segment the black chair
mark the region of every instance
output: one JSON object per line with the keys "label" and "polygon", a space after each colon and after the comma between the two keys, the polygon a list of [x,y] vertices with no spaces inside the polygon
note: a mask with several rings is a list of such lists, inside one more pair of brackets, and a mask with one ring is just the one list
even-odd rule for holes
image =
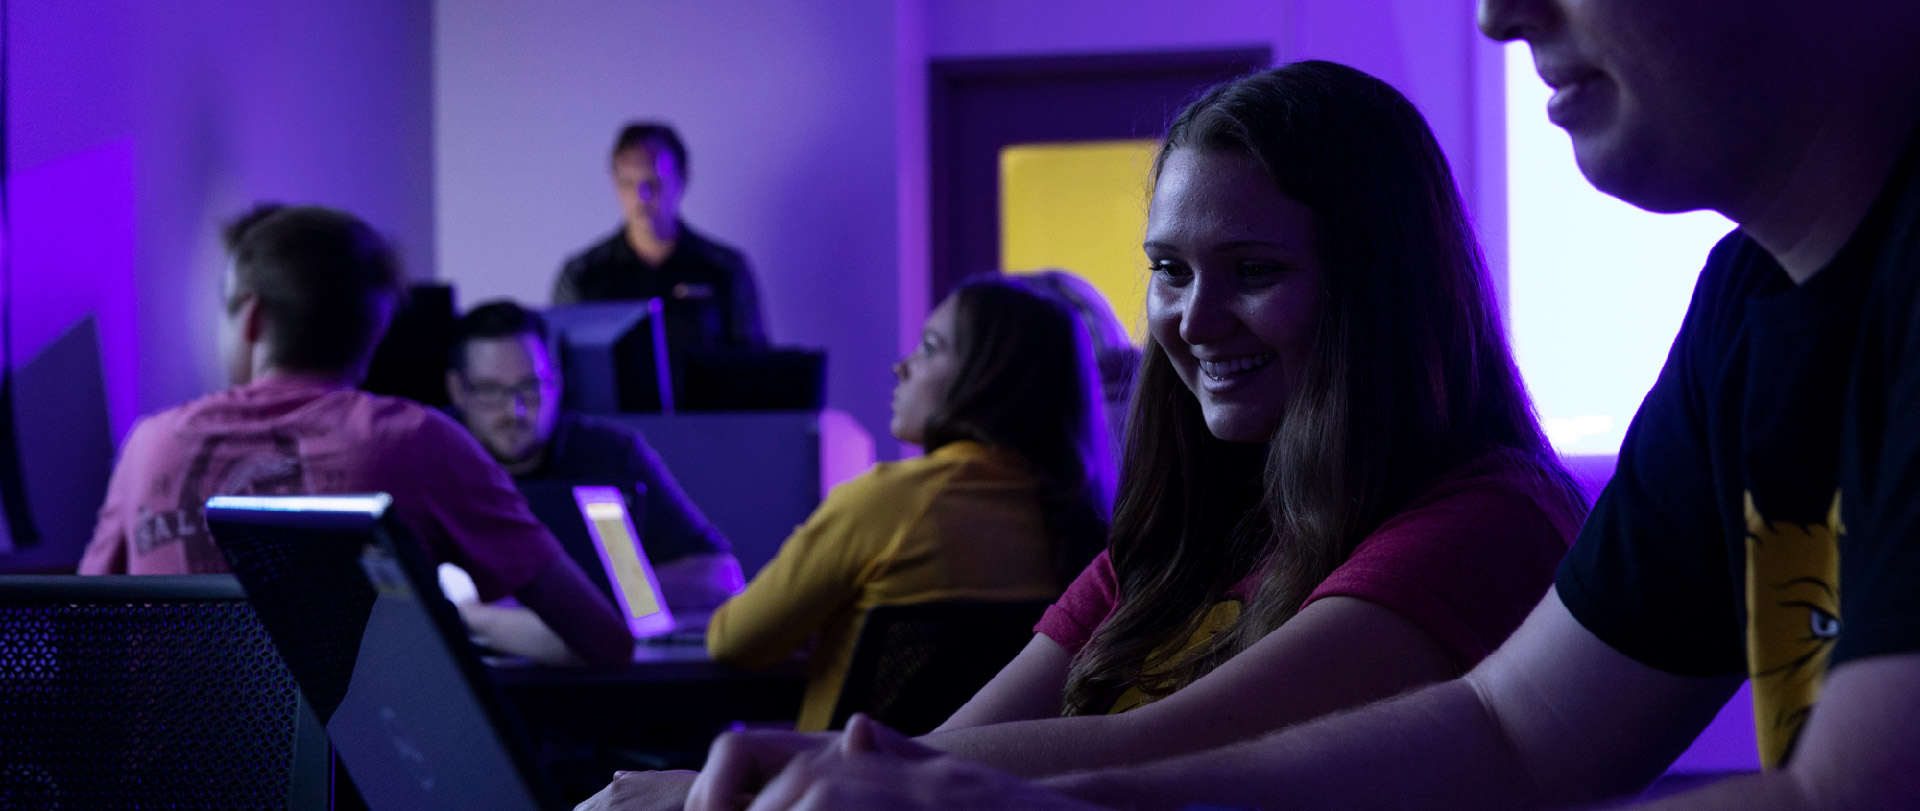
{"label": "black chair", "polygon": [[226,575],[85,577],[60,575],[0,576],[0,808],[80,810],[138,808],[323,809],[329,805],[329,752],[327,740],[239,585]]}
{"label": "black chair", "polygon": [[906,734],[917,735],[929,732],[950,717],[1027,645],[1039,618],[1051,600],[1009,602],[954,601],[876,607],[868,611],[829,727],[841,730],[854,712],[862,712]]}

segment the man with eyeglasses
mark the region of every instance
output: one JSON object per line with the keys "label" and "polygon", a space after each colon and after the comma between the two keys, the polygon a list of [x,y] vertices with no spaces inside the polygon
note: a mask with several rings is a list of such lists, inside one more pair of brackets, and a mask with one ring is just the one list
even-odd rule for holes
{"label": "man with eyeglasses", "polygon": [[476,439],[518,482],[606,480],[640,482],[646,489],[640,537],[669,605],[675,609],[713,609],[742,587],[742,574],[726,540],[685,495],[661,459],[639,433],[614,423],[561,410],[562,381],[547,345],[547,327],[540,315],[504,299],[477,306],[459,321],[447,386],[456,410]]}

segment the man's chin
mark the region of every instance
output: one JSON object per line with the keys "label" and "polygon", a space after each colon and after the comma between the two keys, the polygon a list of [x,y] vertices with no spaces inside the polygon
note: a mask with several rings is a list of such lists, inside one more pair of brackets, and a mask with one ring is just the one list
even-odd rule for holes
{"label": "man's chin", "polygon": [[539,451],[538,446],[534,444],[527,444],[522,446],[516,446],[510,449],[503,449],[497,446],[489,445],[488,450],[495,460],[503,466],[512,466],[524,464],[534,459]]}

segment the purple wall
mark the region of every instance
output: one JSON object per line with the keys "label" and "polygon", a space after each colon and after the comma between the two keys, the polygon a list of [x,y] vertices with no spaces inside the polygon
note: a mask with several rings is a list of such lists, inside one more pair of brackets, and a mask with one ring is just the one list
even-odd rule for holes
{"label": "purple wall", "polygon": [[214,355],[218,281],[223,263],[215,231],[218,223],[258,199],[324,203],[355,211],[395,238],[413,274],[432,275],[431,120],[428,0],[335,0],[329,3],[131,0],[16,0],[11,5],[11,65],[16,360],[25,359],[89,311],[99,317],[113,433],[121,436],[136,415],[157,410],[225,385]]}
{"label": "purple wall", "polygon": [[674,122],[690,148],[691,179],[684,210],[688,223],[742,249],[755,264],[769,333],[777,343],[825,347],[829,353],[828,403],[853,414],[874,436],[884,438],[896,345],[899,245],[896,230],[896,17],[892,0],[849,0],[831,3],[746,0],[577,0],[558,13],[548,4],[437,3],[434,33],[438,251],[443,278],[456,283],[463,305],[499,295],[544,304],[562,258],[611,232],[620,219],[607,172],[607,152],[622,121],[654,116]]}

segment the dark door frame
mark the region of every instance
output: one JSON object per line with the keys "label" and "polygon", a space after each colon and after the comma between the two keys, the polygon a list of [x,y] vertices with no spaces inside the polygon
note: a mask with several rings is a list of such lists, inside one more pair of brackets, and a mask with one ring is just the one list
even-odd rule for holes
{"label": "dark door frame", "polygon": [[936,302],[970,273],[1000,270],[997,154],[1009,144],[1160,137],[1170,117],[1208,85],[1272,65],[1272,51],[1267,46],[1198,51],[944,59],[929,64],[930,297]]}

